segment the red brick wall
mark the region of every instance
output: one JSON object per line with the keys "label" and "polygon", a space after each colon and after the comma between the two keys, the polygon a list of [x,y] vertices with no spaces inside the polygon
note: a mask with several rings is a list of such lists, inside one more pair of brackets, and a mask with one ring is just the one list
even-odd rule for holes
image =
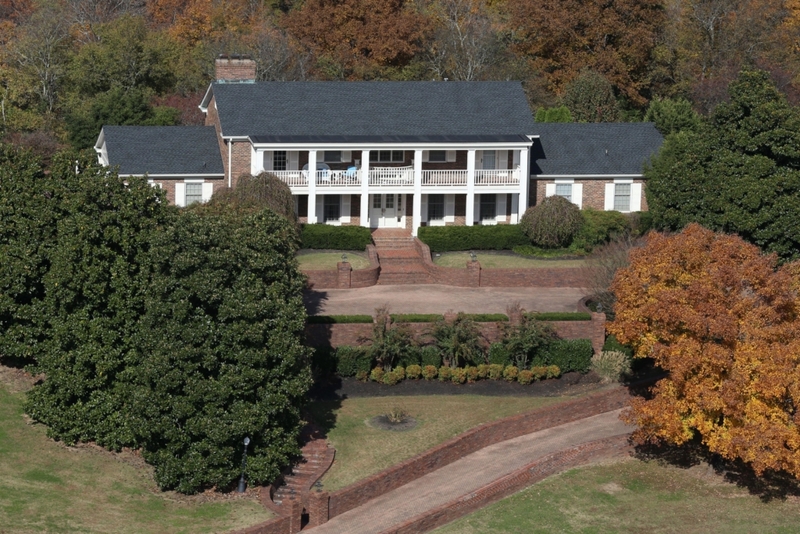
{"label": "red brick wall", "polygon": [[[613,180],[601,179],[591,179],[587,180],[575,180],[574,183],[583,185],[582,207],[603,210],[605,209],[605,185],[609,183],[613,183]],[[533,180],[533,187],[536,191],[536,197],[539,202],[545,198],[546,194],[545,186],[549,183],[555,183],[555,180]],[[648,208],[643,188],[641,202],[641,210],[646,212]],[[644,184],[644,180],[640,179],[636,179],[632,182]]]}
{"label": "red brick wall", "polygon": [[628,457],[634,448],[628,443],[628,435],[626,434],[585,443],[547,456],[531,463],[489,484],[465,497],[451,501],[382,532],[381,534],[413,534],[430,531],[471,513],[480,508],[497,501],[556,473],[600,460]]}
{"label": "red brick wall", "polygon": [[[373,323],[360,323],[356,324],[308,324],[305,329],[306,345],[319,348],[324,347],[355,346],[365,344],[372,334]],[[563,339],[590,339],[595,353],[600,353],[605,340],[605,314],[592,314],[592,321],[560,321],[548,322],[554,329],[557,335]],[[502,339],[504,323],[491,322],[489,323],[479,323],[480,332],[489,343],[493,343]],[[407,325],[417,339],[424,338],[431,327],[431,323],[411,323]]]}
{"label": "red brick wall", "polygon": [[256,64],[254,60],[247,58],[235,59],[227,57],[225,58],[217,58],[215,62],[215,75],[217,80],[235,81],[256,80]]}
{"label": "red brick wall", "polygon": [[[174,205],[176,201],[175,196],[175,183],[184,183],[184,179],[160,179],[162,180],[155,179],[154,183],[159,184],[166,193],[167,199],[169,203]],[[221,189],[227,189],[227,183],[225,179],[210,179],[206,177],[204,180],[208,183],[213,183],[213,189],[214,193]]]}
{"label": "red brick wall", "polygon": [[487,446],[520,436],[625,407],[630,400],[626,388],[618,387],[613,389],[561,404],[536,410],[478,426],[436,447],[331,494],[329,504],[329,517],[334,517],[359,506],[378,496],[382,495]]}
{"label": "red brick wall", "polygon": [[563,287],[580,288],[585,285],[581,274],[582,268],[537,268],[533,269],[481,269],[480,287]]}
{"label": "red brick wall", "polygon": [[377,284],[380,271],[380,267],[374,245],[368,245],[366,251],[370,260],[370,267],[364,269],[352,270],[349,273],[349,286],[343,286],[341,282],[341,278],[344,274],[339,270],[309,270],[303,271],[307,278],[307,287],[314,289],[325,289],[349,287],[350,288],[358,288],[369,287]]}
{"label": "red brick wall", "polygon": [[[232,170],[231,174],[232,178],[232,187],[236,186],[238,179],[241,175],[250,175],[251,171],[251,145],[249,141],[242,141],[238,142],[232,142],[232,152],[231,156],[232,164]],[[224,158],[227,159],[227,154]]]}

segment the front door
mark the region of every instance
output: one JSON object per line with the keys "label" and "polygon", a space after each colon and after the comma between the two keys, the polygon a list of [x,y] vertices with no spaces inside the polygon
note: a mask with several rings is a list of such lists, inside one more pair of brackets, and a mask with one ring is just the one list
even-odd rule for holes
{"label": "front door", "polygon": [[374,194],[372,197],[372,206],[370,216],[370,225],[374,228],[394,228],[399,226],[398,220],[400,196],[396,194]]}

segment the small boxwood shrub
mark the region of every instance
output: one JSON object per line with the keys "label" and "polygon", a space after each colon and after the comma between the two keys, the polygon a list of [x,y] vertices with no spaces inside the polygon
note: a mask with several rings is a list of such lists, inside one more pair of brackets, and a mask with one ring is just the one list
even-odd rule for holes
{"label": "small boxwood shrub", "polygon": [[308,249],[356,250],[364,250],[371,242],[371,232],[369,228],[358,226],[334,226],[322,224],[307,224],[302,226],[301,233],[301,248]]}
{"label": "small boxwood shrub", "polygon": [[510,365],[504,369],[503,374],[503,378],[507,381],[512,382],[517,380],[519,372],[519,370],[516,366]]}
{"label": "small boxwood shrub", "polygon": [[540,312],[536,313],[527,314],[528,317],[539,321],[591,321],[591,314],[587,312]]}
{"label": "small boxwood shrub", "polygon": [[464,314],[464,316],[474,321],[479,323],[492,322],[505,322],[509,321],[508,315],[498,313],[494,314],[484,313],[482,314]]}
{"label": "small boxwood shrub", "polygon": [[370,379],[373,381],[377,382],[381,382],[385,373],[383,369],[380,367],[376,367],[371,371],[370,375]]}
{"label": "small boxwood shrub", "polygon": [[369,372],[365,371],[358,371],[355,376],[357,380],[364,382],[368,380],[369,376]]}
{"label": "small boxwood shrub", "polygon": [[390,316],[393,322],[400,323],[432,323],[444,318],[441,314],[391,314]]}
{"label": "small boxwood shrub", "polygon": [[438,374],[438,368],[431,365],[427,365],[422,368],[422,374],[423,378],[427,380],[431,380],[436,378]]}
{"label": "small boxwood shrub", "polygon": [[528,208],[520,220],[519,227],[533,244],[548,248],[568,247],[583,224],[580,208],[565,198],[557,195],[553,195],[544,199],[535,206]]}
{"label": "small boxwood shrub", "polygon": [[451,378],[452,374],[452,370],[450,367],[446,366],[441,366],[438,371],[438,377],[440,381],[449,381]]}
{"label": "small boxwood shrub", "polygon": [[480,379],[484,379],[488,377],[489,371],[489,365],[485,364],[480,364],[476,367],[478,378]]}
{"label": "small boxwood shrub", "polygon": [[505,365],[492,363],[488,367],[488,376],[490,379],[497,380],[503,377],[503,374],[506,367]]}
{"label": "small boxwood shrub", "polygon": [[522,231],[519,225],[495,225],[493,226],[455,226],[433,227],[421,227],[418,231],[418,236],[420,240],[428,245],[432,252],[461,251],[474,250],[510,250],[517,246],[530,244],[530,240]]}
{"label": "small boxwood shrub", "polygon": [[406,374],[406,378],[411,379],[419,379],[422,374],[422,368],[418,365],[410,365],[405,368]]}
{"label": "small boxwood shrub", "polygon": [[438,369],[442,364],[442,357],[440,352],[438,348],[434,346],[427,346],[421,348],[420,353],[420,363],[423,367],[426,366],[432,366]]}
{"label": "small boxwood shrub", "polygon": [[312,316],[307,316],[307,324],[343,324],[366,323],[373,323],[373,317],[370,315],[316,315]]}
{"label": "small boxwood shrub", "polygon": [[336,351],[336,372],[339,376],[344,377],[356,376],[361,371],[368,373],[372,369],[373,361],[368,348],[364,347],[341,346]]}
{"label": "small boxwood shrub", "polygon": [[504,344],[498,342],[490,344],[488,355],[488,360],[490,364],[497,364],[505,367],[511,363],[509,352],[505,348]]}
{"label": "small boxwood shrub", "polygon": [[551,378],[558,378],[561,376],[561,372],[560,368],[556,365],[550,365],[545,369],[547,369],[547,373],[546,378],[550,379]]}
{"label": "small boxwood shrub", "polygon": [[397,366],[393,371],[398,377],[401,381],[402,380],[406,378],[406,369],[402,366]]}
{"label": "small boxwood shrub", "polygon": [[603,211],[590,208],[584,208],[581,212],[583,223],[580,229],[575,236],[572,245],[575,248],[590,251],[594,248],[607,242],[616,236],[630,231],[629,220],[625,215],[617,211]]}
{"label": "small boxwood shrub", "polygon": [[588,372],[591,366],[591,359],[593,354],[593,350],[591,340],[587,339],[568,339],[570,340],[559,339],[551,342],[542,354],[536,357],[532,363],[535,365],[556,365],[562,373],[571,372],[577,372],[584,373]]}
{"label": "small boxwood shrub", "polygon": [[544,380],[547,376],[547,366],[532,366],[530,370],[535,380]]}
{"label": "small boxwood shrub", "polygon": [[467,377],[467,382],[473,382],[477,381],[480,375],[478,368],[474,366],[467,366],[465,369]]}
{"label": "small boxwood shrub", "polygon": [[384,373],[382,377],[381,382],[386,385],[394,385],[398,383],[401,379],[401,378],[397,373],[393,371],[388,372]]}
{"label": "small boxwood shrub", "polygon": [[464,368],[452,368],[451,371],[450,378],[452,382],[460,384],[464,384],[467,380],[467,370]]}
{"label": "small boxwood shrub", "polygon": [[533,382],[534,378],[534,373],[530,370],[521,370],[518,374],[517,380],[520,384],[527,385]]}

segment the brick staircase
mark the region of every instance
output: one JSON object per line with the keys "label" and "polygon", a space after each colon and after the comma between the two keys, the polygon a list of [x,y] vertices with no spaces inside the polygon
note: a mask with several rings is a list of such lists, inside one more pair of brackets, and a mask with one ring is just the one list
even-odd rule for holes
{"label": "brick staircase", "polygon": [[301,459],[292,467],[290,472],[283,477],[283,482],[271,493],[271,502],[267,506],[279,514],[283,514],[291,500],[299,500],[303,508],[308,508],[308,495],[316,481],[320,479],[333,462],[335,451],[322,436],[321,431],[311,423],[304,428],[301,438],[305,443],[301,450]]}
{"label": "brick staircase", "polygon": [[409,232],[403,229],[378,229],[372,232],[372,239],[375,245],[381,267],[378,281],[378,285],[426,284],[434,282],[423,265],[422,259],[414,245],[414,241]]}

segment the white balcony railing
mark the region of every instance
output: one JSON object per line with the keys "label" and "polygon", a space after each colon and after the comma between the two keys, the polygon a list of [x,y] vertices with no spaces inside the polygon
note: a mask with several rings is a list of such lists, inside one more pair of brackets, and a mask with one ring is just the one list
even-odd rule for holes
{"label": "white balcony railing", "polygon": [[292,171],[266,171],[272,174],[291,187],[308,187],[307,171],[305,172],[298,170],[294,170]]}
{"label": "white balcony railing", "polygon": [[513,170],[506,169],[502,170],[475,170],[475,186],[515,185],[519,184],[519,177],[520,173],[519,169]]}
{"label": "white balcony railing", "polygon": [[316,181],[317,187],[321,188],[332,187],[330,188],[347,187],[352,187],[356,188],[360,187],[361,183],[359,172],[354,170],[350,171],[344,170],[340,171],[328,170],[316,171],[317,176]]}
{"label": "white balcony railing", "polygon": [[467,183],[467,170],[422,170],[422,186],[465,186]]}
{"label": "white balcony railing", "polygon": [[369,186],[413,186],[414,182],[414,171],[413,167],[385,167],[383,168],[375,168],[369,169]]}

